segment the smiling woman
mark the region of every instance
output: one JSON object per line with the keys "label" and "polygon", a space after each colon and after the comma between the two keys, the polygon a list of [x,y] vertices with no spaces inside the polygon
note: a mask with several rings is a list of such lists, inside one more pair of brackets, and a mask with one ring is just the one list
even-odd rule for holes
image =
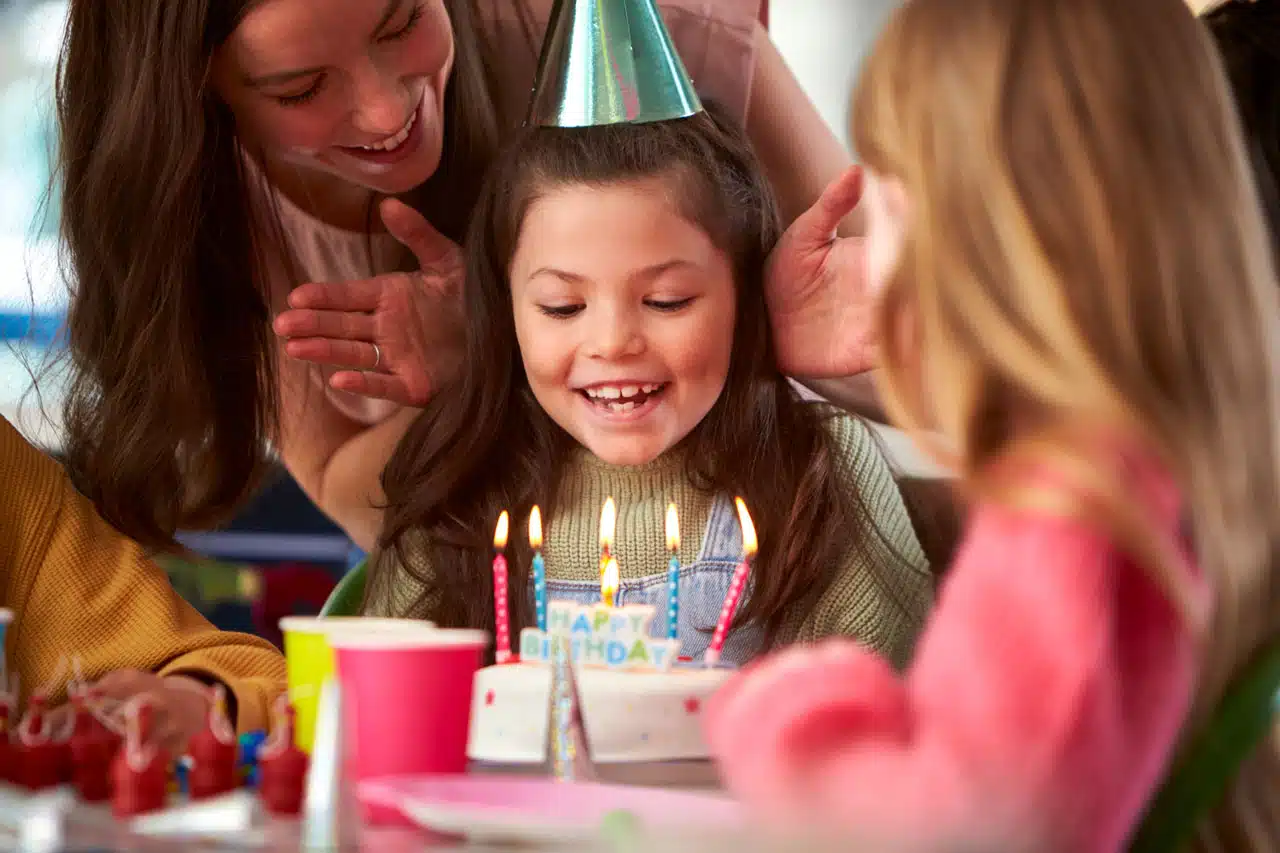
{"label": "smiling woman", "polygon": [[278,177],[275,184],[303,203],[315,191],[331,202],[331,208],[310,211],[323,219],[361,227],[370,189],[389,195],[411,192],[437,170],[442,156],[446,89],[454,65],[455,39],[444,3],[391,0],[381,3],[271,1],[249,10],[214,57],[214,89],[234,113],[243,144],[259,152],[270,175],[290,176],[288,185]]}

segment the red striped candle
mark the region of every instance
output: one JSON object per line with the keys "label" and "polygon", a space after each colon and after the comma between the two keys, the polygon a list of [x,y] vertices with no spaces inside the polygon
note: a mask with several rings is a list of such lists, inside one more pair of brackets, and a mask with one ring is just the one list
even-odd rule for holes
{"label": "red striped candle", "polygon": [[757,538],[753,522],[742,499],[737,497],[735,500],[742,530],[743,558],[740,564],[736,567],[709,647],[704,656],[704,661],[707,667],[713,667],[718,664],[728,632],[735,614],[750,572],[750,562],[757,552]]}

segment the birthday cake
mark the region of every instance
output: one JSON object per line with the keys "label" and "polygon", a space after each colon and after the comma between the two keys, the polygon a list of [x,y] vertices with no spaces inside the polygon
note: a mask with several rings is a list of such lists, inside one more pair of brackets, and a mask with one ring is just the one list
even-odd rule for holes
{"label": "birthday cake", "polygon": [[547,758],[550,691],[552,687],[551,642],[556,636],[569,638],[584,722],[592,758],[598,765],[707,760],[708,752],[702,736],[702,714],[705,704],[732,670],[680,664],[678,640],[650,637],[654,608],[642,605],[615,607],[552,601],[547,606],[546,631],[528,627],[520,633],[519,662],[494,665],[480,670],[474,684],[469,756],[474,761],[503,765],[539,764]]}

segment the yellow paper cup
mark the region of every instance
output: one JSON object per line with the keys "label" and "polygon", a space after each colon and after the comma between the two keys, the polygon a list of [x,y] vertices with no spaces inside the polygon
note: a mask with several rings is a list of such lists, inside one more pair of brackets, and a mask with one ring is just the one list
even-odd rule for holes
{"label": "yellow paper cup", "polygon": [[324,681],[335,675],[334,654],[327,638],[335,632],[349,632],[358,634],[409,631],[420,631],[434,627],[432,623],[414,619],[386,619],[366,617],[284,617],[279,623],[284,639],[289,694],[295,713],[295,743],[299,749],[309,754],[313,744],[320,688]]}

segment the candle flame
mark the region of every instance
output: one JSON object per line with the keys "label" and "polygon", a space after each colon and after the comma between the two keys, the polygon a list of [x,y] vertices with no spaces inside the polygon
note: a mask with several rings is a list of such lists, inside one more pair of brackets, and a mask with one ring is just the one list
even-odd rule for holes
{"label": "candle flame", "polygon": [[667,507],[665,524],[667,549],[673,553],[679,550],[680,544],[680,536],[676,504],[672,503]]}
{"label": "candle flame", "polygon": [[509,524],[509,514],[505,509],[500,515],[497,524],[494,537],[494,546],[496,550],[503,550],[506,546],[508,538]]}
{"label": "candle flame", "polygon": [[535,504],[532,508],[529,519],[529,541],[531,546],[535,551],[541,549],[543,536],[540,509]]}
{"label": "candle flame", "polygon": [[609,497],[605,502],[601,515],[600,528],[600,545],[607,552],[613,547],[616,523],[616,508],[613,498]]}
{"label": "candle flame", "polygon": [[747,559],[754,557],[758,549],[757,537],[754,524],[743,500],[739,496],[735,501],[742,530],[742,536],[744,555]]}
{"label": "candle flame", "polygon": [[610,557],[606,561],[605,568],[602,575],[601,590],[603,603],[608,607],[613,607],[619,582],[619,570],[616,558]]}

